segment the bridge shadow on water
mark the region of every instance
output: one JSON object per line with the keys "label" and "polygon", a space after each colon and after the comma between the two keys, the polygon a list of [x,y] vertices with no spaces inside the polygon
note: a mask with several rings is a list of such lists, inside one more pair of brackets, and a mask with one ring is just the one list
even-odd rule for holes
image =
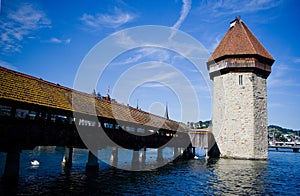
{"label": "bridge shadow on water", "polygon": [[[93,171],[85,170],[85,166],[88,154],[88,150],[82,149],[74,149],[73,164],[71,168],[61,166],[61,163],[65,150],[61,147],[40,147],[33,150],[34,151],[28,150],[21,152],[19,185],[1,184],[0,195],[5,195],[26,194],[33,195],[38,194],[53,195],[76,195],[81,193],[91,195],[95,195],[113,193],[119,194],[127,191],[132,188],[134,193],[136,191],[134,187],[138,184],[151,183],[149,182],[157,183],[157,180],[155,180],[158,176],[165,175],[171,171],[174,166],[180,166],[181,164],[174,163],[161,168],[150,170],[152,171],[139,171],[141,172],[128,171],[115,168],[99,160],[100,166],[99,171]],[[0,170],[3,174],[5,159],[5,153],[0,153]],[[31,166],[29,161],[36,159],[40,162],[40,166]],[[119,162],[127,163],[131,158],[132,153],[125,157],[129,160],[124,160],[124,156],[120,156],[122,160]],[[168,151],[164,151],[164,160],[167,161],[169,157],[165,154],[171,154]],[[150,161],[154,153],[148,153]]]}

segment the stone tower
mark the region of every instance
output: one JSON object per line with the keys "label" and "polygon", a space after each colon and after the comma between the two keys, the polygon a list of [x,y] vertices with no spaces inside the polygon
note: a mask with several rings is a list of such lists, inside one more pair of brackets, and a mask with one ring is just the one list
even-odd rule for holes
{"label": "stone tower", "polygon": [[271,67],[274,61],[273,58],[257,39],[238,16],[235,20],[230,23],[230,27],[226,34],[208,60],[207,65],[211,79],[214,81],[213,110],[213,132],[219,151],[221,157],[248,159],[268,159],[268,153],[267,106],[267,99],[266,80],[271,72]]}

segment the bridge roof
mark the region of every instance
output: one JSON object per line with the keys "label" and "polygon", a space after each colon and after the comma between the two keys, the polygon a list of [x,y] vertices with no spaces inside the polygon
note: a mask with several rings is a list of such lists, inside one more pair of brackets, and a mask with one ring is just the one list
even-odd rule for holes
{"label": "bridge roof", "polygon": [[208,60],[208,62],[215,61],[217,62],[225,58],[230,57],[236,57],[241,55],[245,56],[246,55],[256,55],[268,60],[271,65],[274,61],[274,59],[245,24],[240,18],[236,18],[235,20],[231,22],[229,30],[227,32],[217,47]]}
{"label": "bridge roof", "polygon": [[178,130],[183,131],[187,128],[183,124],[156,115],[128,106],[98,98],[91,94],[81,92],[56,84],[28,75],[18,72],[10,70],[0,66],[0,100],[8,100],[39,106],[47,107],[53,109],[57,109],[91,115],[98,114],[96,115],[104,118],[120,120],[120,121],[132,123],[170,130]]}

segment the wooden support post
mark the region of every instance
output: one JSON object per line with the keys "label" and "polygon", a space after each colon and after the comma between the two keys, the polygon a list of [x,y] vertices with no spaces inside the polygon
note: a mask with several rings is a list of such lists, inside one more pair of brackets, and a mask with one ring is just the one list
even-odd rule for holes
{"label": "wooden support post", "polygon": [[70,116],[68,118],[68,124],[72,125],[72,124],[76,123],[74,121],[74,118]]}
{"label": "wooden support post", "polygon": [[207,149],[206,148],[205,158],[208,159],[209,159],[209,155],[208,154],[209,150]]}
{"label": "wooden support post", "polygon": [[62,166],[70,168],[72,165],[73,148],[74,147],[65,147],[65,151],[62,163]]}
{"label": "wooden support post", "polygon": [[45,112],[41,112],[41,116],[42,122],[44,122],[46,118],[46,113]]}
{"label": "wooden support post", "polygon": [[11,107],[11,112],[10,116],[13,120],[16,116],[16,107],[14,106]]}
{"label": "wooden support post", "polygon": [[174,147],[173,152],[173,158],[175,159],[180,155],[179,151],[181,150],[177,147]]}
{"label": "wooden support post", "polygon": [[20,158],[20,154],[21,150],[18,147],[14,147],[7,152],[6,159],[5,168],[4,173],[2,177],[2,182],[5,184],[16,184],[18,183],[19,175]]}
{"label": "wooden support post", "polygon": [[192,157],[193,151],[193,149],[191,145],[189,145],[184,151],[183,156],[185,159],[189,159],[194,157],[193,155]]}
{"label": "wooden support post", "polygon": [[134,150],[133,151],[132,160],[132,164],[131,166],[132,170],[139,170],[140,167],[138,166],[140,165],[139,160],[139,151],[140,150],[136,149]]}
{"label": "wooden support post", "polygon": [[157,162],[163,162],[163,149],[162,148],[158,148],[157,151]]}
{"label": "wooden support post", "polygon": [[117,167],[118,163],[118,147],[112,147],[112,151],[110,161],[112,165],[112,166]]}
{"label": "wooden support post", "polygon": [[183,155],[185,149],[183,148],[179,148],[180,150],[180,154]]}
{"label": "wooden support post", "polygon": [[188,159],[193,158],[194,158],[195,154],[194,153],[194,149],[191,144],[190,144],[188,148]]}
{"label": "wooden support post", "polygon": [[[86,165],[86,170],[89,171],[98,171],[99,167],[98,159],[97,156],[94,155],[94,152],[93,154],[90,150],[88,156],[88,161]],[[96,155],[98,151],[95,151],[95,153]]]}
{"label": "wooden support post", "polygon": [[142,161],[142,165],[145,166],[146,162],[146,147],[144,147],[142,151],[141,159]]}

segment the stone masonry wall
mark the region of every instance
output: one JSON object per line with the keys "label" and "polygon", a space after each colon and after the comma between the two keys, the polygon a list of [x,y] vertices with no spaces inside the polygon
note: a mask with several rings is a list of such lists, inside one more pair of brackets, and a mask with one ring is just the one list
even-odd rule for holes
{"label": "stone masonry wall", "polygon": [[[266,159],[267,157],[267,138],[267,120],[266,97],[266,80],[253,73],[249,72],[250,73],[229,73],[214,77],[213,117],[213,132],[221,154],[221,157],[227,157],[249,159]],[[240,75],[242,78],[242,84],[240,84]]]}
{"label": "stone masonry wall", "polygon": [[267,113],[267,94],[266,83],[266,79],[263,78],[258,76],[257,78],[256,76],[254,82],[253,80],[254,89],[254,120],[255,118],[254,125],[254,136],[255,134],[254,141],[254,154],[256,159],[267,159],[268,155],[268,131],[267,124],[268,126]]}

